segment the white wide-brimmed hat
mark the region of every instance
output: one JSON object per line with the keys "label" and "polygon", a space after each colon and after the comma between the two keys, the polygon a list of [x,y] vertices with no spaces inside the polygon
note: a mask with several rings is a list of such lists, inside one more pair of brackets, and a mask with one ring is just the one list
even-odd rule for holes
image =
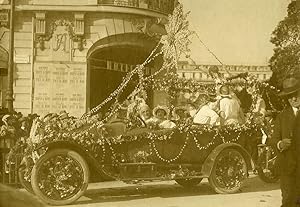
{"label": "white wide-brimmed hat", "polygon": [[158,110],[162,110],[167,114],[164,116],[168,116],[170,112],[169,108],[167,106],[163,106],[160,105],[156,106],[153,110],[153,115],[156,116]]}

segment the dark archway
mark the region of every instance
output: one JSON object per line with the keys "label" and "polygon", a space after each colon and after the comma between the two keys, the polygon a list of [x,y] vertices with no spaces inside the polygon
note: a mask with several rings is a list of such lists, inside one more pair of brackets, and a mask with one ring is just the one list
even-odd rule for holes
{"label": "dark archway", "polygon": [[[125,75],[137,65],[143,63],[155,47],[157,42],[146,35],[133,33],[134,34],[123,34],[111,36],[100,40],[92,46],[88,53],[87,60],[88,64],[87,99],[87,105],[88,109],[95,107],[108,97],[119,85],[122,81]],[[128,85],[119,98],[122,102],[131,92],[134,88],[136,84],[136,76]],[[153,70],[158,66],[160,61],[158,60],[147,66]],[[104,107],[102,111],[105,112],[113,102],[111,102]],[[151,93],[149,93],[148,103],[151,105]]]}

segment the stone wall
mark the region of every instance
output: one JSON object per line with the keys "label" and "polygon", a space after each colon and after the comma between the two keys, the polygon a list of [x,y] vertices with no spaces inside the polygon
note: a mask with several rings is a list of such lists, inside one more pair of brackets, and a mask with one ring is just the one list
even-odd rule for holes
{"label": "stone wall", "polygon": [[[66,85],[57,84],[55,75],[51,76],[52,85],[44,84],[45,88],[41,89],[43,86],[43,80],[37,79],[38,75],[37,72],[41,73],[41,66],[46,66],[52,73],[56,73],[59,68],[67,72],[69,68],[76,68],[80,67],[84,75],[79,78],[85,81],[81,82],[79,88],[83,87],[83,90],[79,90],[81,94],[74,94],[69,97],[67,102],[69,106],[66,109],[71,111],[72,115],[78,116],[85,112],[86,108],[85,101],[86,103],[87,67],[87,55],[90,48],[98,41],[104,38],[118,34],[139,33],[146,32],[147,25],[152,20],[148,17],[123,14],[103,13],[90,12],[85,14],[84,19],[84,35],[78,39],[74,33],[74,28],[68,31],[74,23],[74,14],[65,12],[48,12],[46,15],[46,30],[45,35],[39,35],[33,34],[37,22],[35,12],[17,12],[15,23],[15,59],[14,82],[14,110],[21,111],[24,115],[32,112],[38,113],[57,112],[63,109],[64,104],[57,102],[62,94],[67,94],[72,89],[64,86]],[[70,105],[70,100],[76,100],[76,95],[82,106],[75,106],[80,109],[75,113],[74,103]],[[45,105],[41,104],[41,100],[48,101],[47,95],[51,100],[52,106]],[[61,78],[68,82],[72,81],[68,75]],[[7,41],[1,41],[0,45],[7,47]],[[57,90],[62,90],[56,95],[52,93]],[[38,37],[43,37],[42,41],[38,41]],[[7,39],[8,33],[3,37]],[[45,92],[48,87],[49,93]],[[55,99],[57,103],[55,107]]]}

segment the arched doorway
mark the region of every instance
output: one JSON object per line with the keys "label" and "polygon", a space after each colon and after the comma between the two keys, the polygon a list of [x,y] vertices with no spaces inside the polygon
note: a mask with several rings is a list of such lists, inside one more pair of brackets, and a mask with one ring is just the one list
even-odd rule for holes
{"label": "arched doorway", "polygon": [[[95,43],[89,51],[87,59],[88,65],[87,98],[87,105],[88,109],[95,107],[108,97],[119,85],[122,81],[124,76],[137,65],[143,63],[156,45],[156,41],[143,34],[123,34],[112,36],[102,39]],[[137,77],[134,77],[132,81],[131,80],[124,91],[118,99],[122,101],[131,93],[135,86]],[[155,70],[160,64],[161,60],[157,60],[146,67],[150,68],[146,72],[149,74]],[[148,104],[152,106],[152,93],[148,91]],[[112,103],[112,102],[103,107],[102,111],[105,112]]]}

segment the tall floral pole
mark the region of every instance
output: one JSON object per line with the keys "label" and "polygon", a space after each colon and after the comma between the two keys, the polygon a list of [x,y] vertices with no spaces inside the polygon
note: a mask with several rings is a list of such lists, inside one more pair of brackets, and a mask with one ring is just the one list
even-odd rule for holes
{"label": "tall floral pole", "polygon": [[177,63],[182,54],[189,56],[190,51],[189,46],[191,42],[189,38],[193,33],[193,32],[189,30],[189,23],[187,19],[189,13],[184,13],[182,4],[178,4],[178,5],[174,10],[173,14],[169,16],[169,21],[166,27],[167,34],[163,36],[162,37],[160,42],[163,46],[162,47],[163,56],[165,64],[172,63],[172,67],[173,66],[177,68]]}

